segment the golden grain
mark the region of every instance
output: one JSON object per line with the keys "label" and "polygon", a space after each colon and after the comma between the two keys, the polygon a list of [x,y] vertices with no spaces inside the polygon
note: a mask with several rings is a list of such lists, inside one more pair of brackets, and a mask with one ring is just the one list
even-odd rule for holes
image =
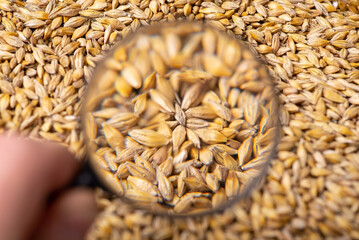
{"label": "golden grain", "polygon": [[[0,0],[3,27],[1,33],[8,32],[25,43],[19,48],[2,41],[0,45],[1,68],[1,81],[9,82],[10,86],[0,82],[1,108],[0,125],[2,129],[19,128],[20,116],[28,116],[28,109],[21,115],[14,96],[16,87],[30,89],[42,99],[46,95],[50,101],[45,100],[45,112],[52,111],[52,116],[37,108],[42,108],[41,99],[37,105],[30,104],[36,113],[42,112],[37,120],[22,130],[36,137],[59,138],[71,146],[69,135],[74,132],[79,135],[78,141],[83,141],[77,121],[78,103],[91,76],[93,65],[91,54],[98,51],[86,49],[94,46],[105,51],[119,37],[127,35],[122,29],[134,21],[147,26],[148,20],[138,20],[130,11],[135,5],[151,17],[148,7],[153,12],[162,14],[163,20],[190,19],[200,20],[217,16],[213,13],[199,13],[200,9],[207,8],[206,12],[216,12],[217,6],[227,11],[218,19],[213,21],[220,27],[251,43],[256,48],[261,47],[266,51],[260,54],[269,69],[277,79],[279,94],[286,105],[280,114],[284,136],[279,148],[279,161],[274,161],[275,171],[271,171],[263,190],[255,195],[249,207],[244,204],[237,205],[223,213],[210,217],[203,217],[184,221],[155,216],[134,209],[117,199],[109,201],[104,193],[97,192],[99,206],[104,209],[88,235],[88,239],[115,239],[152,238],[157,239],[178,238],[203,239],[300,238],[315,239],[344,237],[350,239],[358,239],[357,222],[353,216],[357,215],[355,192],[357,146],[352,137],[336,132],[324,141],[306,137],[306,132],[321,123],[308,117],[305,113],[317,111],[324,115],[329,121],[347,127],[357,136],[357,115],[354,107],[359,105],[357,73],[359,54],[357,47],[357,1],[272,2],[234,2],[230,1],[216,2],[216,7],[195,0],[167,2],[161,0],[145,1],[115,1],[107,3],[101,1],[81,0],[76,3],[71,2],[27,3]],[[69,55],[70,65],[62,65],[66,72],[77,69],[84,69],[84,77],[72,83],[80,94],[68,105],[53,96],[57,86],[62,89],[64,78],[62,69],[55,74],[47,74],[38,62],[27,55],[33,53],[29,43],[43,51],[46,65],[70,41],[75,29],[84,24],[89,19],[78,14],[80,10],[94,10],[101,13],[101,18],[91,18],[91,22],[99,21],[107,32],[104,36],[87,43],[83,36],[76,40],[81,43],[78,51],[74,51],[74,59]],[[282,94],[285,88],[291,87],[296,89],[300,95],[307,91],[312,92],[329,87],[306,69],[314,66],[321,70],[329,79],[342,84],[341,89],[337,88],[338,84],[328,86],[346,100],[342,103],[320,97],[317,102],[308,101],[292,103]],[[335,170],[325,177],[314,177],[307,172],[313,165],[312,157],[313,149],[320,147],[328,164],[325,169]],[[283,170],[289,174],[293,184],[290,191],[283,192],[280,186]],[[254,41],[245,30],[257,30],[264,34],[265,45]],[[202,116],[212,120],[217,116],[213,113],[206,115],[210,108],[196,112],[191,108],[186,110],[195,117]],[[330,42],[326,47],[312,47],[307,44],[319,37]],[[34,19],[45,21],[47,25],[30,29],[23,24]],[[60,134],[45,134],[53,131],[60,120],[62,124],[76,127],[66,129]],[[297,162],[296,149],[301,140],[307,157]],[[226,199],[223,189],[213,196],[212,202],[221,205]],[[270,69],[274,69],[278,63],[290,79],[279,79],[280,75]],[[29,68],[37,71],[38,75],[28,77],[25,73]],[[293,77],[288,70],[287,55],[293,66]],[[122,181],[114,182],[117,189],[126,188]],[[238,109],[231,114],[240,116],[242,112]],[[342,68],[337,73],[330,73],[334,68]],[[109,173],[107,179],[113,179],[113,174]],[[112,20],[103,20],[104,15]],[[67,26],[74,29],[59,29]],[[233,102],[227,101],[232,108]],[[309,188],[306,182],[312,183]],[[327,129],[333,131],[337,127]],[[16,45],[21,43],[11,42]]]}

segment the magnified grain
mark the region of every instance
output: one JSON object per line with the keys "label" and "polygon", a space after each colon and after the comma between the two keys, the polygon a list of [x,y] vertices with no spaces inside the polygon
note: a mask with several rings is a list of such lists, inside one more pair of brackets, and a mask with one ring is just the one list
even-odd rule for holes
{"label": "magnified grain", "polygon": [[[94,79],[94,87],[90,91],[89,98],[98,98],[97,89],[102,88],[114,88],[113,94],[105,97],[95,110],[91,111],[93,118],[91,126],[98,128],[97,131],[89,131],[92,135],[97,134],[92,151],[101,146],[111,148],[116,152],[116,157],[110,161],[120,165],[114,171],[119,179],[129,182],[124,195],[134,201],[146,203],[162,202],[164,212],[176,214],[208,211],[239,195],[242,187],[257,177],[265,165],[251,161],[259,155],[268,160],[270,154],[274,147],[273,141],[277,137],[274,130],[265,132],[266,129],[274,129],[276,111],[267,109],[272,106],[268,100],[271,96],[266,87],[272,88],[270,78],[265,69],[256,62],[249,50],[235,40],[213,29],[184,23],[185,32],[178,31],[171,26],[155,31],[159,34],[134,37],[125,45],[120,45],[104,60],[104,66],[111,69]],[[144,57],[151,63],[145,74],[140,69],[143,65],[137,65],[143,47],[149,52],[149,57]],[[234,72],[237,78],[244,77],[244,80],[232,80]],[[242,58],[251,60],[243,64]],[[257,138],[258,130],[263,130]],[[247,72],[242,77],[240,72]],[[187,60],[180,63],[181,58]],[[237,174],[241,176],[239,180]]]}

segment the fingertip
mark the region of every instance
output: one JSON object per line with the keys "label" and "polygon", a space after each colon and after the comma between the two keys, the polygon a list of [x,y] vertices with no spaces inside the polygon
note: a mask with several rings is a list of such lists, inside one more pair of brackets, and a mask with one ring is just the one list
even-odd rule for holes
{"label": "fingertip", "polygon": [[3,167],[11,170],[16,169],[20,181],[23,177],[24,181],[24,188],[26,183],[39,184],[38,186],[43,187],[46,185],[45,191],[51,191],[61,187],[70,181],[80,165],[79,160],[75,159],[74,155],[69,152],[67,147],[64,146],[57,143],[44,140],[32,139],[18,135],[20,134],[6,132],[6,133],[0,135],[0,157]]}
{"label": "fingertip", "polygon": [[43,158],[46,162],[43,163],[48,170],[48,179],[52,179],[50,187],[50,191],[51,190],[57,189],[67,184],[72,178],[74,176],[80,165],[80,161],[68,150],[68,148],[59,144],[51,142],[46,142],[47,151],[43,154],[47,154]]}
{"label": "fingertip", "polygon": [[57,240],[63,239],[72,240],[78,240],[83,239],[87,231],[97,214],[97,208],[93,192],[90,189],[82,188],[69,190],[61,195],[50,207],[38,232],[39,234],[37,239],[42,240],[48,239]]}
{"label": "fingertip", "polygon": [[4,193],[0,198],[0,210],[2,217],[0,220],[0,239],[21,239],[30,232],[36,223],[47,199],[49,194],[66,185],[74,175],[79,166],[79,162],[67,149],[67,148],[56,143],[30,139],[15,133],[6,132],[0,135],[0,192]]}

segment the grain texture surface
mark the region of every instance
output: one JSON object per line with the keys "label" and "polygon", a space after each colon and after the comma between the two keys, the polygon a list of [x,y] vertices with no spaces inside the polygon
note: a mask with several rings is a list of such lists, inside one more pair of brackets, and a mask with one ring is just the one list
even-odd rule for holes
{"label": "grain texture surface", "polygon": [[359,239],[358,130],[359,81],[358,0],[342,1],[315,0],[301,1],[284,0],[270,1],[249,1],[143,0],[132,0],[96,1],[92,0],[64,1],[45,0],[13,1],[1,0],[0,51],[1,66],[0,75],[0,124],[2,129],[18,129],[29,135],[63,142],[79,155],[83,156],[83,137],[79,132],[78,113],[81,99],[96,62],[115,40],[151,22],[185,19],[203,20],[250,43],[253,51],[264,59],[268,68],[275,77],[283,106],[280,116],[283,136],[278,155],[261,190],[253,194],[251,201],[239,204],[221,214],[209,217],[200,217],[183,220],[160,217],[133,210],[120,201],[107,199],[104,193],[98,192],[98,204],[104,209],[88,234],[88,239],[307,239]]}

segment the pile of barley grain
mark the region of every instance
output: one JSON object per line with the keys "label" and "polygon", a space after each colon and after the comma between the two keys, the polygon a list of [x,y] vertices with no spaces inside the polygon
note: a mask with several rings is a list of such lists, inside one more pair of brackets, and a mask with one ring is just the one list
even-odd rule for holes
{"label": "pile of barley grain", "polygon": [[223,213],[214,216],[185,219],[170,219],[150,215],[134,210],[117,200],[108,200],[99,192],[99,205],[105,208],[88,234],[88,239],[167,239],[234,239],[269,238],[292,239],[337,239],[340,235],[347,239],[359,239],[359,165],[358,140],[359,130],[358,112],[359,98],[359,47],[358,38],[359,2],[355,0],[341,1],[316,0],[300,1],[295,0],[223,1],[171,0],[115,0],[111,1],[96,0],[62,1],[44,0],[14,1],[0,0],[1,19],[0,32],[0,127],[8,129],[18,129],[31,136],[55,140],[66,143],[79,157],[83,155],[83,137],[79,132],[78,112],[81,98],[96,62],[117,38],[152,22],[183,19],[204,20],[215,26],[249,42],[266,61],[269,69],[276,77],[282,103],[281,122],[284,136],[279,147],[278,160],[274,161],[266,182],[261,191],[254,194],[251,202],[239,204]]}

